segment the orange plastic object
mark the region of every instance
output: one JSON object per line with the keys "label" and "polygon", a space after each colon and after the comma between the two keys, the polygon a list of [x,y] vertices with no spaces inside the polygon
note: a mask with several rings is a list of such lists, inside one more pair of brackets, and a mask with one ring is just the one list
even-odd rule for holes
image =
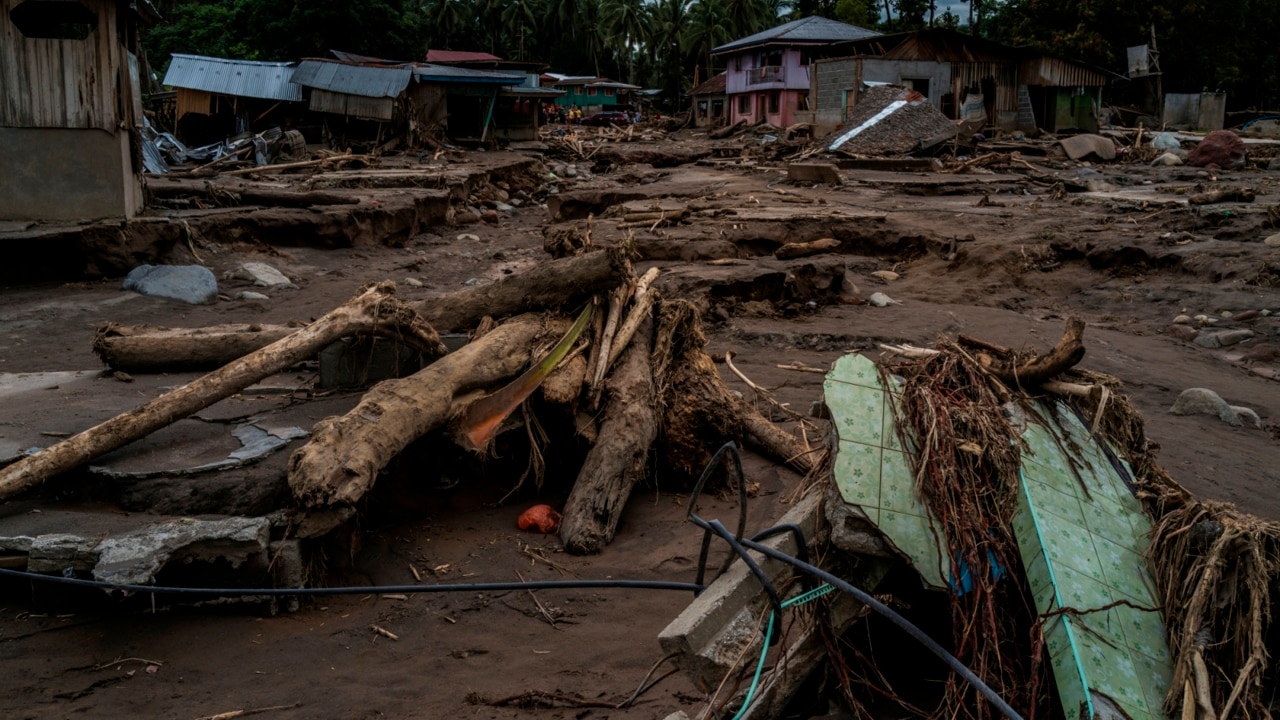
{"label": "orange plastic object", "polygon": [[521,514],[518,520],[518,526],[520,530],[550,534],[556,532],[562,516],[550,506],[545,504],[540,504],[529,508]]}

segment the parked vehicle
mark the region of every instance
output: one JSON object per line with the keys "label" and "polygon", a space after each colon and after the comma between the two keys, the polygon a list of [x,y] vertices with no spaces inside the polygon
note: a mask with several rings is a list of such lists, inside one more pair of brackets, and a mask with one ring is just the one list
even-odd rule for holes
{"label": "parked vehicle", "polygon": [[612,126],[610,125],[624,126],[630,124],[631,120],[627,113],[619,111],[604,111],[582,119],[580,125],[597,126]]}

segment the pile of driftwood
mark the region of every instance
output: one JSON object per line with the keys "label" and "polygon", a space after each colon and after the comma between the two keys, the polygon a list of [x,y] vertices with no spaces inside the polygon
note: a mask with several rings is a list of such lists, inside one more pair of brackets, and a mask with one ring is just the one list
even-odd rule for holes
{"label": "pile of driftwood", "polygon": [[[595,553],[611,540],[631,488],[649,474],[651,457],[694,478],[716,448],[729,439],[749,442],[803,472],[812,469],[812,451],[725,387],[705,350],[697,309],[687,302],[661,299],[653,286],[658,268],[636,278],[628,258],[618,249],[588,251],[586,247],[494,283],[411,303],[397,298],[392,282],[369,285],[350,301],[305,326],[234,325],[189,329],[105,325],[94,340],[95,351],[113,369],[135,373],[218,367],[214,371],[123,414],[0,469],[0,500],[13,496],[194,413],[311,357],[341,337],[381,336],[406,345],[434,360],[414,375],[375,384],[349,413],[317,422],[309,440],[289,460],[288,481],[295,503],[304,511],[357,507],[390,462],[413,442],[431,433],[444,433],[465,448],[484,454],[499,434],[514,427],[527,434],[535,456],[539,424],[576,417],[573,430],[590,445],[565,508],[560,534],[568,550]],[[470,342],[449,353],[437,333],[471,330]],[[535,391],[541,407],[560,405],[571,411],[529,418]],[[567,309],[577,317],[576,323],[560,312]]]}

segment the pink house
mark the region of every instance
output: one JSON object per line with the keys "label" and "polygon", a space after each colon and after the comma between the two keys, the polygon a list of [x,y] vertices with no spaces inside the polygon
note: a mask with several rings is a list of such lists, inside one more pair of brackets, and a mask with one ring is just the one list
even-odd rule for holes
{"label": "pink house", "polygon": [[778,127],[787,127],[795,122],[797,111],[809,111],[810,78],[808,65],[815,59],[848,55],[851,43],[880,34],[874,31],[817,16],[811,16],[786,23],[713,49],[712,54],[725,57],[727,64],[726,88],[729,125],[744,120],[751,124],[767,122]]}

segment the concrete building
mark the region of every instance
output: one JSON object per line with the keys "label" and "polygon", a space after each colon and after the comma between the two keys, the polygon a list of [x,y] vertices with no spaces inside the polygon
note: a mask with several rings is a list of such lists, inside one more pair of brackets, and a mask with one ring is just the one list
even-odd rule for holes
{"label": "concrete building", "polygon": [[543,73],[541,80],[541,85],[563,91],[563,95],[556,98],[555,103],[563,107],[579,107],[589,114],[621,108],[634,108],[636,104],[635,94],[642,89],[638,86],[618,82],[610,79],[591,76],[571,76],[554,73]]}
{"label": "concrete building", "polygon": [[942,29],[930,29],[864,39],[849,46],[847,56],[822,58],[813,64],[813,106],[808,117],[820,135],[844,122],[867,88],[875,84],[901,85],[918,91],[948,118],[973,120],[987,126],[1032,131],[1039,128],[1053,132],[1069,129],[1096,130],[1102,88],[1121,76],[1082,63],[1058,58],[1025,48],[1015,48],[954,31]]}
{"label": "concrete building", "polygon": [[721,73],[710,78],[688,92],[692,100],[692,108],[693,126],[698,127],[711,127],[725,124],[726,120],[727,99],[726,94],[726,73]]}
{"label": "concrete building", "polygon": [[139,127],[143,124],[138,48],[138,26],[154,24],[160,18],[147,0],[79,0],[71,3],[48,0],[0,0],[0,220],[71,221],[132,217],[144,207]]}
{"label": "concrete building", "polygon": [[798,114],[809,111],[811,86],[810,67],[816,59],[849,55],[853,42],[880,35],[874,31],[811,15],[715,48],[711,54],[727,59],[726,95],[729,107],[728,123],[733,124],[743,120],[753,124],[767,122],[779,127],[786,127],[796,122]]}

